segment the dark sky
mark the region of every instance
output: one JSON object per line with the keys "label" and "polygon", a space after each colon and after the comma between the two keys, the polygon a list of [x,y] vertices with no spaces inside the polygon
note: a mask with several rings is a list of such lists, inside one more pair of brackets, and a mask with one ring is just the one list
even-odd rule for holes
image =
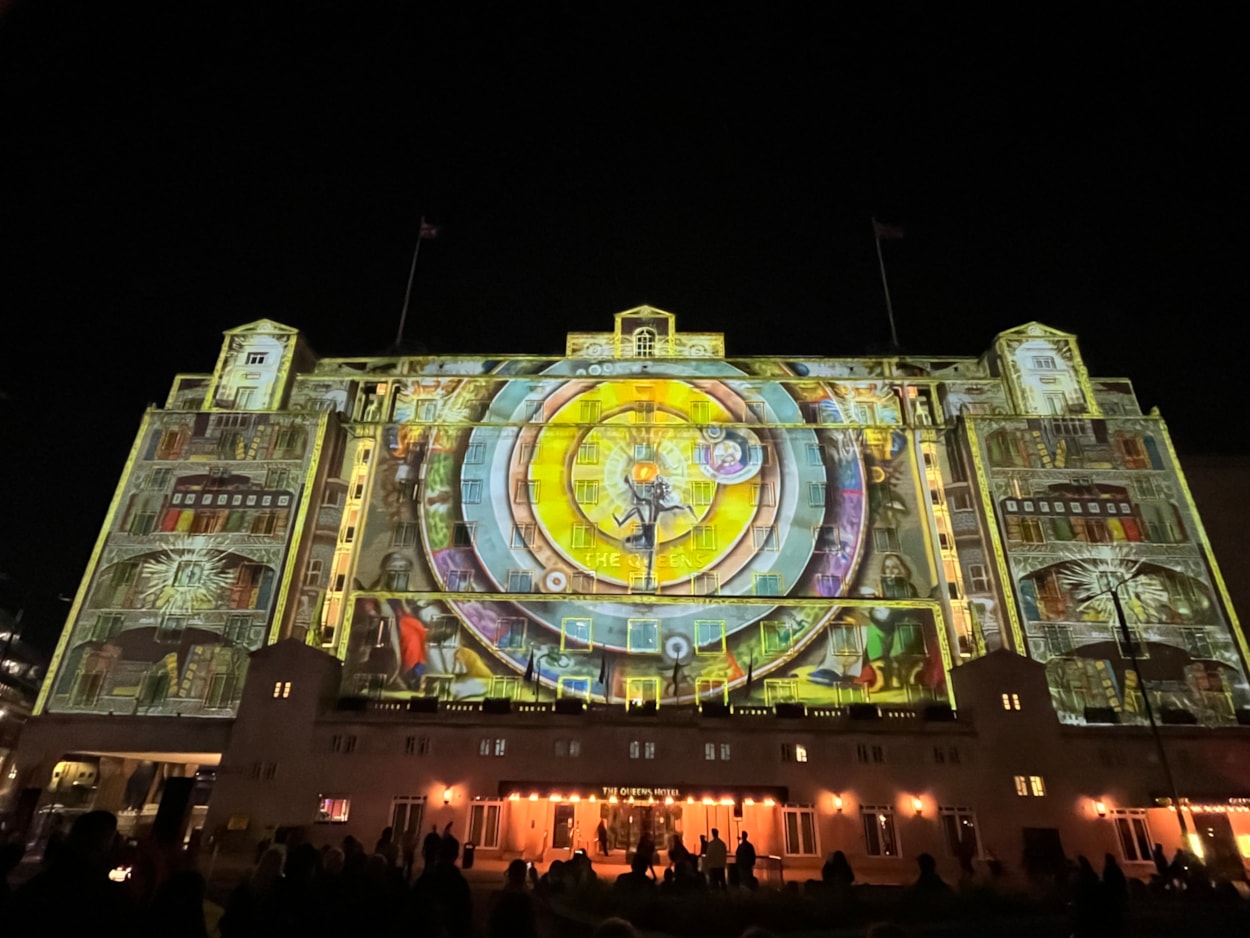
{"label": "dark sky", "polygon": [[85,563],[145,404],[163,400],[175,372],[210,370],[224,329],[264,316],[302,328],[322,355],[380,352],[392,341],[419,216],[441,223],[441,238],[422,247],[409,334],[432,352],[560,352],[565,331],[608,328],[611,313],[646,302],[678,314],[681,329],[725,331],[730,353],[859,354],[888,340],[869,217],[905,225],[906,239],[885,245],[902,344],[921,354],[979,354],[999,331],[1035,318],[1077,333],[1094,374],[1132,377],[1145,407],[1161,406],[1182,452],[1247,451],[1239,389],[1247,304],[1246,245],[1244,19],[1232,3],[1161,15],[1117,4],[1012,9],[1000,19],[955,20],[940,12],[849,15],[847,4],[525,4],[486,13],[479,4],[348,4],[166,4],[172,11],[119,4],[11,1],[0,6],[0,304],[7,330],[0,381],[5,483],[0,502],[0,603],[30,606],[32,638],[50,642]]}

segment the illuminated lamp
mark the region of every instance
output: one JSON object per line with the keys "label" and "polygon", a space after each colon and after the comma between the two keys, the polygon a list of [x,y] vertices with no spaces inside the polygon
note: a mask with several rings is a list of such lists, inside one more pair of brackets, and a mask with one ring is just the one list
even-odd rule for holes
{"label": "illuminated lamp", "polygon": [[686,800],[686,803],[692,805],[695,803],[695,798],[694,800],[693,796],[688,796]]}
{"label": "illuminated lamp", "polygon": [[1100,800],[1095,800],[1093,803],[1094,810],[1099,817],[1102,818],[1106,817],[1107,811],[1107,807],[1104,801]]}
{"label": "illuminated lamp", "polygon": [[609,803],[613,804],[617,804],[618,803],[618,799],[615,795],[611,795],[609,799]]}
{"label": "illuminated lamp", "polygon": [[448,805],[453,797],[453,789],[449,787],[444,789],[443,796],[444,805]]}
{"label": "illuminated lamp", "polygon": [[594,794],[590,794],[588,801],[592,803],[594,803],[598,800]]}
{"label": "illuminated lamp", "polygon": [[837,813],[842,813],[844,805],[842,797],[839,795],[833,795],[833,805]]}
{"label": "illuminated lamp", "polygon": [[575,794],[570,795],[568,800],[573,803],[577,803],[581,801],[581,795]]}
{"label": "illuminated lamp", "polygon": [[548,797],[548,801],[557,802],[563,800],[561,794],[551,793]]}
{"label": "illuminated lamp", "polygon": [[651,484],[658,476],[658,466],[655,462],[649,461],[642,461],[634,464],[631,471],[633,481],[638,484]]}
{"label": "illuminated lamp", "polygon": [[916,815],[921,816],[923,809],[923,803],[920,797],[917,796],[912,798],[912,806]]}
{"label": "illuminated lamp", "polygon": [[628,797],[627,802],[631,805],[635,803],[635,799],[632,795]]}
{"label": "illuminated lamp", "polygon": [[528,800],[532,802],[538,801],[538,797],[537,793],[531,793]]}
{"label": "illuminated lamp", "polygon": [[703,805],[708,806],[716,804],[715,799],[709,797],[705,797],[701,800]]}
{"label": "illuminated lamp", "polygon": [[516,801],[520,799],[519,793],[514,792],[509,795],[509,801]]}
{"label": "illuminated lamp", "polygon": [[774,807],[776,803],[774,799],[770,798],[766,798],[763,803],[765,807]]}
{"label": "illuminated lamp", "polygon": [[670,796],[665,797],[665,805],[671,805],[674,803],[674,799]]}
{"label": "illuminated lamp", "polygon": [[755,800],[752,798],[745,798],[743,802],[745,806],[752,806],[755,804]]}
{"label": "illuminated lamp", "polygon": [[730,798],[721,798],[719,803],[723,806],[734,806],[734,799]]}

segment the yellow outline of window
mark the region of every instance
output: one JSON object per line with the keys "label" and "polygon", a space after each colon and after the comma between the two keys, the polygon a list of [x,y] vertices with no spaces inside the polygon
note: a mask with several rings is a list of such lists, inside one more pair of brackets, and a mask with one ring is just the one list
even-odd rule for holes
{"label": "yellow outline of window", "polygon": [[770,648],[769,639],[769,626],[778,631],[783,629],[790,630],[792,625],[784,620],[761,620],[760,624],[761,632],[761,647],[765,655],[774,655],[783,654],[791,650],[793,646],[793,637],[791,633],[784,644],[774,641],[774,647]]}
{"label": "yellow outline of window", "polygon": [[718,689],[723,703],[727,705],[729,701],[729,682],[722,678],[705,678],[701,677],[696,679],[696,698],[702,703],[705,698],[709,698],[716,694]]}
{"label": "yellow outline of window", "polygon": [[[727,645],[726,626],[725,620],[697,619],[694,622],[695,654],[702,656],[712,656],[725,654]],[[719,626],[719,647],[714,650],[705,651],[703,649],[712,643],[700,643],[699,638],[699,632],[700,626],[709,626]]]}
{"label": "yellow outline of window", "polygon": [[658,710],[660,702],[660,681],[658,677],[632,677],[626,679],[626,708],[630,709],[635,705],[635,701],[644,704],[654,701]]}
{"label": "yellow outline of window", "polygon": [[[660,627],[660,620],[656,618],[639,617],[627,619],[627,652],[633,654],[660,654],[662,650],[659,643]],[[633,627],[636,624],[648,623],[655,626],[655,647],[646,649],[634,647],[632,643]]]}
{"label": "yellow outline of window", "polygon": [[798,681],[783,679],[766,679],[764,683],[765,687],[765,703],[770,706],[780,703],[798,703]]}
{"label": "yellow outline of window", "polygon": [[[591,678],[561,676],[557,683],[557,694],[559,698],[571,698],[589,701],[591,694]],[[576,691],[570,690],[575,683],[583,688]]]}
{"label": "yellow outline of window", "polygon": [[[565,653],[576,654],[582,654],[591,652],[594,646],[593,637],[593,618],[584,616],[566,617],[561,620],[561,637],[560,650]],[[569,637],[567,629],[570,622],[586,622],[588,629],[588,637],[584,647],[579,646],[569,647],[568,642]],[[581,639],[574,638],[577,643]]]}

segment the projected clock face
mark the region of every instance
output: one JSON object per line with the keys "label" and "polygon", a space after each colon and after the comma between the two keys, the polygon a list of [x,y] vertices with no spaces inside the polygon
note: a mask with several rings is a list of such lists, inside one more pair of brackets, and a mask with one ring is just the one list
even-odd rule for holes
{"label": "projected clock face", "polygon": [[[786,606],[787,597],[834,597],[857,568],[864,529],[863,466],[857,445],[836,446],[840,431],[806,426],[800,405],[779,382],[728,379],[688,380],[600,375],[595,381],[544,375],[506,382],[490,402],[490,425],[467,429],[448,448],[463,449],[458,475],[426,480],[423,523],[446,525],[446,517],[461,518],[446,550],[432,551],[431,566],[445,591],[508,594],[511,602],[474,602],[471,595],[447,601],[461,619],[500,659],[523,671],[537,649],[542,677],[552,683],[567,672],[612,670],[614,687],[632,674],[651,675],[677,664],[734,685],[746,677],[745,645],[760,642],[760,623],[787,631],[797,638],[755,670],[779,668],[813,636],[837,607]],[[675,679],[666,699],[689,697],[695,692]],[[591,696],[614,697],[612,686],[598,686]],[[525,639],[507,639],[519,627]]]}

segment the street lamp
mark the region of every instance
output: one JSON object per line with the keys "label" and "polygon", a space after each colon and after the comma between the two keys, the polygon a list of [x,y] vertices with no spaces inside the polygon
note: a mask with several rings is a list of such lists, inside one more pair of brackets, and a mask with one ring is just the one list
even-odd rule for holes
{"label": "street lamp", "polygon": [[1176,811],[1183,844],[1189,849],[1189,833],[1174,777],[1154,714],[1138,658],[1136,641],[1129,628],[1124,610],[1117,590],[1146,572],[1140,569],[1118,583],[1110,584],[1110,574],[1100,574],[1099,578],[1106,586],[1102,592],[1088,598],[1093,599],[1098,595],[1110,595],[1119,628],[1140,686],[1145,712],[1158,755]]}

